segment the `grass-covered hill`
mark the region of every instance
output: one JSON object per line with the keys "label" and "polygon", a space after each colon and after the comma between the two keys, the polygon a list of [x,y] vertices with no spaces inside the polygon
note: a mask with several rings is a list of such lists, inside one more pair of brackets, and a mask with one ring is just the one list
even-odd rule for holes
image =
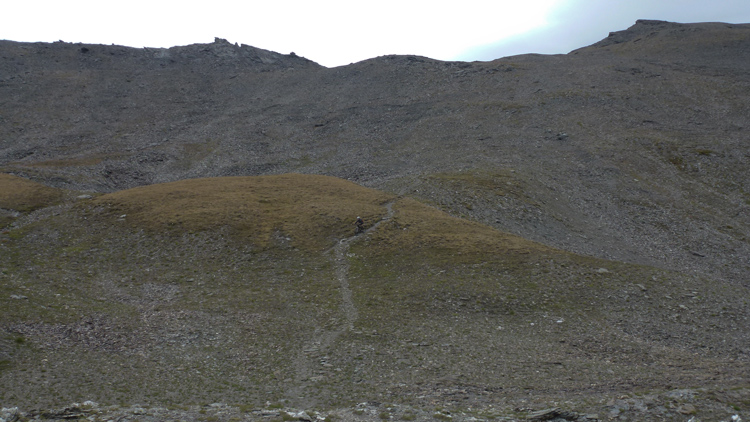
{"label": "grass-covered hill", "polygon": [[137,227],[155,232],[172,231],[179,233],[190,233],[223,230],[259,249],[277,246],[278,242],[310,252],[332,247],[335,241],[352,233],[357,215],[367,220],[374,220],[383,216],[382,204],[392,195],[362,188],[350,182],[332,177],[294,175],[213,178],[209,179],[191,179],[177,182],[147,186],[113,193],[96,198],[93,203],[102,206]]}
{"label": "grass-covered hill", "polygon": [[30,211],[47,206],[51,205],[61,200],[63,194],[61,190],[53,188],[19,177],[8,174],[0,173],[0,185],[2,189],[0,192],[0,209],[3,209],[7,214]]}
{"label": "grass-covered hill", "polygon": [[[696,275],[576,255],[453,216],[411,198],[393,195],[328,176],[288,174],[273,176],[196,179],[146,186],[95,196],[45,190],[13,176],[1,180],[4,208],[17,207],[13,221],[4,223],[0,240],[0,405],[44,410],[90,400],[114,409],[131,406],[185,412],[182,417],[230,419],[205,405],[218,402],[232,406],[234,420],[285,419],[292,416],[280,409],[303,409],[333,418],[366,418],[358,402],[381,411],[373,419],[400,418],[507,418],[524,417],[530,410],[559,405],[582,414],[625,412],[625,406],[653,401],[648,418],[669,419],[690,414],[716,420],[746,408],[748,378],[747,293]],[[364,217],[368,232],[354,237],[354,218]],[[674,390],[690,391],[689,396],[660,396]]]}

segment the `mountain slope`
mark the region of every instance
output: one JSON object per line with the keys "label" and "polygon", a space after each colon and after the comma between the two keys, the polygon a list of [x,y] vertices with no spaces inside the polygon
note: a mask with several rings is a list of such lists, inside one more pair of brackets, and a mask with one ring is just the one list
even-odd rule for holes
{"label": "mountain slope", "polygon": [[[2,279],[2,402],[25,407],[60,407],[74,401],[171,406],[220,402],[256,409],[268,402],[303,409],[348,407],[373,398],[419,409],[436,402],[451,410],[497,406],[507,412],[530,396],[539,404],[564,398],[581,410],[596,411],[611,394],[687,387],[697,382],[711,390],[746,386],[748,337],[740,335],[747,323],[747,298],[728,287],[700,277],[570,254],[446,214],[408,198],[400,198],[325,176],[284,175],[249,178],[214,178],[154,185],[66,203],[23,216],[0,238]],[[368,221],[368,233],[353,237],[354,210],[362,210]]]}
{"label": "mountain slope", "polygon": [[[442,405],[484,419],[496,405],[507,418],[569,399],[572,407],[608,416],[644,420],[684,419],[694,405],[699,418],[724,421],[747,404],[747,310],[750,256],[750,157],[745,131],[750,113],[750,25],[639,21],[632,27],[565,55],[523,55],[482,63],[443,62],[415,56],[384,56],[330,70],[295,55],[283,55],[223,41],[168,49],[134,49],[117,46],[0,42],[0,283],[3,303],[0,370],[2,405],[59,406],[97,396],[103,403],[204,404],[216,401],[266,409],[265,403],[324,408],[391,402],[424,410]],[[370,230],[365,236],[352,237],[355,216],[364,216]]]}
{"label": "mountain slope", "polygon": [[[509,57],[486,63],[443,62],[412,56],[385,56],[329,70],[299,58],[234,46],[219,39],[213,44],[159,50],[87,45],[2,43],[0,92],[0,169],[55,186],[102,192],[186,178],[295,172],[338,176],[372,187],[429,201],[456,215],[462,215],[540,242],[581,253],[678,270],[688,269],[745,285],[750,229],[750,185],[738,175],[750,173],[744,129],[749,111],[748,25],[691,24],[639,21],[631,28],[569,55]],[[496,179],[516,186],[513,195],[497,195],[475,187]],[[480,174],[478,181],[464,176],[454,177],[449,190],[436,174],[462,174]]]}

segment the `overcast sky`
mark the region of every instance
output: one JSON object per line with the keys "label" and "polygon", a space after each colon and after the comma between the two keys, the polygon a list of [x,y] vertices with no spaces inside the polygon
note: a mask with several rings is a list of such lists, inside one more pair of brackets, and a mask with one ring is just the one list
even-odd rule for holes
{"label": "overcast sky", "polygon": [[429,1],[395,0],[362,1],[350,0],[221,0],[205,1],[183,0],[16,0],[3,2],[0,14],[0,39],[19,41],[58,41],[124,45],[136,47],[167,47],[197,43],[211,43],[216,37],[286,54],[293,52],[328,67],[343,65],[387,54],[416,54],[442,60],[485,61],[511,55],[527,53],[565,53],[603,39],[611,32],[626,29],[638,19],[655,19],[679,22],[711,22],[750,23],[750,0],[433,0]]}

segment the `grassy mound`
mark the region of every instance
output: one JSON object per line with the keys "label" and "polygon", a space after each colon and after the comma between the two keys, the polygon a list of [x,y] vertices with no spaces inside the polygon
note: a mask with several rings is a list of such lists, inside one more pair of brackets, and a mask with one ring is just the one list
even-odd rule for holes
{"label": "grassy mound", "polygon": [[378,243],[378,247],[373,252],[390,259],[397,255],[403,255],[405,251],[412,251],[436,264],[449,264],[481,262],[488,260],[505,260],[514,259],[521,255],[531,255],[551,253],[564,253],[538,243],[507,233],[492,229],[484,225],[455,217],[411,199],[401,199],[393,205],[394,217],[382,228],[371,235],[372,241]]}
{"label": "grassy mound", "polygon": [[386,214],[383,204],[392,198],[385,193],[365,188],[344,180],[326,176],[288,174],[274,176],[195,179],[142,187],[118,192],[97,198],[93,203],[107,206],[115,215],[126,215],[126,220],[144,229],[155,231],[199,232],[227,228],[234,234],[248,239],[259,248],[288,245],[306,250],[320,250],[329,247],[338,239],[351,235],[356,217],[361,216],[368,222],[374,222]]}
{"label": "grassy mound", "polygon": [[0,173],[0,208],[9,209],[22,212],[26,212],[54,204],[62,198],[62,192],[58,189],[48,187],[32,181],[8,174],[4,174]]}
{"label": "grassy mound", "polygon": [[386,216],[385,202],[394,201],[393,218],[370,236],[370,240],[377,243],[377,252],[384,255],[402,254],[406,251],[422,251],[435,259],[451,262],[548,252],[552,249],[516,236],[490,229],[483,225],[454,217],[414,200],[402,199],[337,178],[317,175],[288,174],[273,176],[194,179],[170,183],[146,186],[101,196],[93,201],[94,205],[105,206],[114,218],[125,215],[123,219],[140,228],[160,232],[193,233],[229,228],[230,232],[262,248],[286,245],[308,250],[323,250],[339,239],[352,235],[355,217],[362,216],[368,227]]}

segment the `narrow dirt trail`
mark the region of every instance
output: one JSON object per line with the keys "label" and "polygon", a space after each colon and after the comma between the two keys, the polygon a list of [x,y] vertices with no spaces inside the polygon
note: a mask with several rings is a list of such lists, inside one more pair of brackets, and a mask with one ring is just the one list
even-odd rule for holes
{"label": "narrow dirt trail", "polygon": [[[348,280],[349,264],[346,256],[352,243],[360,239],[362,235],[357,235],[341,240],[334,248],[334,262],[336,269],[336,273],[340,286],[342,298],[342,312],[346,319],[346,326],[341,329],[342,334],[346,330],[352,330],[354,323],[358,317],[358,313],[355,305],[352,299],[352,292],[350,288]],[[382,223],[391,219],[393,214],[392,206],[393,202],[386,203],[387,215],[365,231],[363,235],[365,235],[372,231],[376,230]]]}
{"label": "narrow dirt trail", "polygon": [[308,408],[316,404],[314,399],[307,396],[306,392],[315,382],[322,381],[327,377],[326,373],[334,369],[327,361],[326,352],[335,341],[343,334],[354,329],[354,325],[358,317],[358,312],[352,297],[352,291],[349,285],[349,263],[347,257],[350,246],[378,228],[383,223],[390,220],[393,216],[392,207],[394,200],[385,204],[387,214],[364,232],[341,240],[332,248],[325,253],[331,253],[341,296],[340,312],[343,317],[343,322],[336,321],[336,328],[330,329],[320,327],[315,330],[310,341],[306,344],[298,354],[294,362],[294,379],[293,384],[286,392],[286,397],[292,401],[297,407]]}

